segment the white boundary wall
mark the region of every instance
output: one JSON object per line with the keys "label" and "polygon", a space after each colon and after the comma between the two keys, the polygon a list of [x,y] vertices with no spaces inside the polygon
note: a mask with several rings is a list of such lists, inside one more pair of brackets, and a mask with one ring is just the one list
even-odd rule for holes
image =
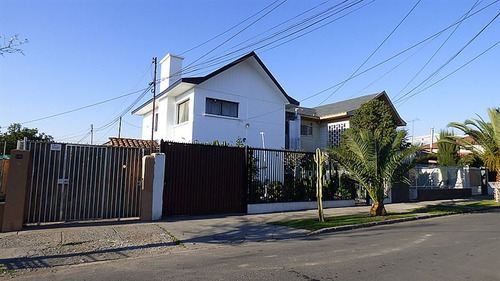
{"label": "white boundary wall", "polygon": [[[289,202],[271,203],[249,204],[247,206],[247,214],[256,214],[269,213],[289,211],[304,210],[309,210],[317,208],[317,201],[311,201],[307,202]],[[328,200],[323,202],[323,208],[344,207],[349,207],[355,205],[355,200]]]}
{"label": "white boundary wall", "polygon": [[165,153],[154,153],[153,156],[155,161],[154,168],[153,190],[152,207],[152,220],[160,220],[162,217],[163,192],[164,186],[165,159]]}

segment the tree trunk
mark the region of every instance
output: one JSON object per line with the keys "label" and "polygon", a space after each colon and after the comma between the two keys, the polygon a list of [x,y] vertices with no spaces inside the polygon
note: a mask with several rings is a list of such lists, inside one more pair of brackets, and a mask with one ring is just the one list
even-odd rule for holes
{"label": "tree trunk", "polygon": [[386,210],[382,201],[378,202],[374,202],[370,210],[370,215],[373,216],[384,216],[387,214]]}

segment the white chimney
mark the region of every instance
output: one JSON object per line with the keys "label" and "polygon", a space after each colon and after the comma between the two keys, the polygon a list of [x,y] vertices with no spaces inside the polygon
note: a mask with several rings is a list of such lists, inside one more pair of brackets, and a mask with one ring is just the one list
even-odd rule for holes
{"label": "white chimney", "polygon": [[182,70],[182,61],[184,58],[179,56],[168,53],[160,62],[161,72],[160,93],[166,89],[171,85],[181,78]]}

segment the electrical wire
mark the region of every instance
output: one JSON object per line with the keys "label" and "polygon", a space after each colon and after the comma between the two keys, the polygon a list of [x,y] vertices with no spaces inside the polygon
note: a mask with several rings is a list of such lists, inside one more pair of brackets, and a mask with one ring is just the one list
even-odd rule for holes
{"label": "electrical wire", "polygon": [[[438,53],[450,39],[460,26],[462,22],[460,22],[452,31],[444,41],[434,53],[420,69],[407,83],[394,97],[393,99],[396,99],[416,78],[427,66]],[[476,0],[476,1],[473,5],[464,16],[467,16],[476,6],[480,4],[479,0]],[[459,19],[463,17],[463,16],[459,18]]]}
{"label": "electrical wire", "polygon": [[22,122],[19,124],[25,124],[43,120],[71,113],[85,109],[99,105],[113,101],[122,98],[135,94],[144,90],[145,89],[143,89],[136,91],[132,92],[112,98],[102,101],[88,105],[77,108],[62,112],[43,117],[27,121]]}
{"label": "electrical wire", "polygon": [[270,4],[252,15],[244,20],[235,25],[219,34],[206,41],[191,48],[179,54],[182,55],[183,55],[196,49],[216,39],[232,30],[245,22],[259,14],[273,5],[280,0],[275,0]]}
{"label": "electrical wire", "polygon": [[[435,37],[439,36],[449,29],[462,22],[474,16],[496,3],[500,0],[496,0],[491,3],[475,12],[464,18],[451,24],[445,28],[422,40],[392,56],[384,60],[361,72],[354,75],[351,79],[358,77],[367,72],[372,70],[389,61],[401,55]],[[308,96],[305,98],[300,100],[300,102],[306,101],[332,89],[342,84],[345,80],[339,82],[320,91]]]}
{"label": "electrical wire", "polygon": [[396,31],[401,25],[410,15],[419,4],[422,0],[418,0],[415,5],[411,8],[409,12],[407,12],[403,19],[399,21],[399,22],[386,37],[378,46],[352,74],[350,75],[348,79],[344,82],[334,91],[323,100],[318,106],[321,105],[337,92],[362,68],[373,56],[384,44]]}
{"label": "electrical wire", "polygon": [[[241,56],[241,52],[246,50],[250,47],[263,43],[280,35],[289,31],[289,28],[286,29],[265,38],[241,48],[237,50],[224,55],[198,64],[199,68],[196,69],[188,68],[183,69],[183,74],[186,74],[194,72],[198,72],[207,68],[213,67],[218,65],[224,62],[231,61]],[[292,36],[296,34],[304,31],[346,10],[364,1],[363,0],[359,0],[355,2],[347,4],[343,7],[338,6],[348,1],[346,0],[332,7],[337,8],[337,9],[333,10],[324,17],[299,29],[288,34],[282,36],[270,42],[257,47],[253,48],[253,51],[257,51]],[[334,22],[342,18],[347,15],[343,15],[328,22],[314,29],[297,36],[298,38],[310,33],[318,29]],[[224,58],[232,54],[237,54],[237,55],[224,59]],[[297,38],[295,38],[294,38],[284,43],[287,43]],[[206,64],[210,62],[213,62],[207,66]]]}
{"label": "electrical wire", "polygon": [[440,82],[457,72],[483,55],[495,47],[499,44],[500,44],[500,41],[497,41],[497,42],[475,57],[468,61],[464,64],[445,76],[432,84],[407,97],[403,100],[399,100],[399,106],[403,104],[411,98],[420,93],[426,90]]}
{"label": "electrical wire", "polygon": [[283,1],[269,11],[265,13],[261,16],[255,20],[238,32],[213,48],[209,51],[204,54],[200,57],[195,60],[188,65],[186,66],[188,67],[193,64],[200,60],[209,54],[223,45],[243,32],[268,15],[286,2],[288,0],[283,0]]}
{"label": "electrical wire", "polygon": [[499,13],[487,24],[471,39],[461,48],[453,55],[442,65],[435,71],[420,83],[395,101],[396,103],[400,101],[414,91],[420,86],[434,77],[445,67],[452,61],[466,48],[474,41],[500,16],[500,13]]}

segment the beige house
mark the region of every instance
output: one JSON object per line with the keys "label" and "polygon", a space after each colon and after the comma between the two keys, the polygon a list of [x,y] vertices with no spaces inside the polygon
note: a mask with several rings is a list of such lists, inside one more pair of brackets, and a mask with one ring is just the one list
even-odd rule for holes
{"label": "beige house", "polygon": [[391,108],[391,112],[396,121],[398,126],[405,126],[406,122],[402,119],[393,105],[385,91],[382,92],[364,96],[312,108],[303,107],[291,105],[287,106],[287,126],[286,130],[288,142],[287,148],[306,151],[313,151],[317,148],[325,148],[339,144],[341,134],[345,130],[350,127],[350,119],[353,115],[355,110],[359,108],[364,103],[368,101],[377,99],[383,101]]}

